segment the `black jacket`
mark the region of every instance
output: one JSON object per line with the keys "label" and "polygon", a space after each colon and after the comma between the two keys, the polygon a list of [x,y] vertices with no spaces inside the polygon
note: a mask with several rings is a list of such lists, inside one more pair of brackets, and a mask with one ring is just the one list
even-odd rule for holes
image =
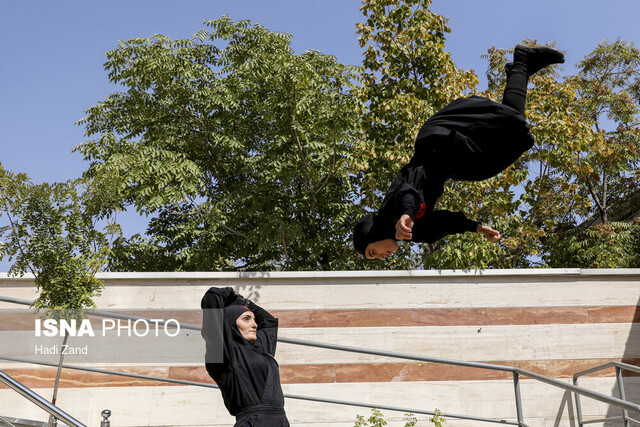
{"label": "black jacket", "polygon": [[[231,415],[237,415],[258,409],[272,410],[284,407],[284,398],[280,383],[279,368],[275,358],[277,340],[278,320],[256,304],[239,296],[230,302],[234,297],[231,288],[210,288],[205,294],[200,305],[203,309],[203,325],[202,334],[206,341],[208,352],[213,351],[214,346],[223,345],[223,363],[206,363],[206,370],[219,387],[226,407]],[[224,319],[222,327],[223,343],[216,339],[213,330],[215,323],[211,316],[212,311],[207,309],[223,308],[231,304],[245,304],[254,314],[258,328],[256,341],[252,343],[243,338],[236,325]]]}
{"label": "black jacket", "polygon": [[480,223],[466,218],[463,213],[434,209],[437,201],[443,192],[445,179],[464,180],[483,180],[494,176],[508,167],[533,145],[534,141],[525,118],[512,108],[482,97],[473,96],[453,101],[428,120],[422,127],[416,139],[414,155],[409,164],[403,167],[388,190],[375,220],[377,226],[383,226],[385,237],[394,237],[395,225],[401,215],[407,214],[414,219],[413,237],[411,241],[432,243],[448,235],[475,231]]}
{"label": "black jacket", "polygon": [[426,165],[436,173],[446,179],[479,181],[493,177],[515,162],[522,154],[533,146],[534,140],[524,116],[509,106],[495,102],[487,98],[473,96],[453,101],[428,120],[422,127],[417,136],[413,161]]}
{"label": "black jacket", "polygon": [[435,175],[427,178],[424,166],[414,163],[410,163],[404,166],[388,190],[376,217],[375,222],[377,227],[385,227],[388,231],[388,235],[380,237],[394,238],[395,234],[395,225],[400,217],[404,214],[409,215],[414,221],[414,226],[412,230],[412,241],[432,243],[448,235],[467,232],[474,232],[480,223],[466,218],[462,212],[454,212],[446,210],[434,210],[438,198],[442,195],[445,181]]}

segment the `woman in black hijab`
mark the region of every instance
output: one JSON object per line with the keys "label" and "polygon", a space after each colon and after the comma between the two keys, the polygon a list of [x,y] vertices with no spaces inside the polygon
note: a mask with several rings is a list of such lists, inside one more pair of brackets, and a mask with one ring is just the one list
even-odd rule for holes
{"label": "woman in black hijab", "polygon": [[[224,403],[230,414],[236,417],[235,427],[262,426],[285,427],[289,426],[284,409],[284,398],[280,383],[279,368],[274,356],[276,352],[278,320],[249,300],[239,295],[231,288],[218,288],[212,287],[205,294],[201,302],[203,313],[203,324],[202,333],[207,345],[206,368],[209,374],[219,387],[223,397]],[[222,362],[213,364],[214,352],[222,346]],[[223,309],[222,319],[218,318],[214,309]]]}
{"label": "woman in black hijab", "polygon": [[397,240],[432,243],[450,234],[469,232],[480,232],[490,241],[498,241],[501,237],[499,232],[477,221],[467,219],[463,213],[444,210],[434,210],[438,198],[443,194],[446,179],[478,181],[493,177],[508,167],[533,145],[534,139],[525,118],[525,107],[528,78],[548,65],[565,62],[562,52],[546,47],[529,47],[518,45],[514,51],[514,61],[506,65],[507,81],[502,103],[476,96],[455,100],[438,112],[423,125],[416,138],[414,154],[409,164],[403,167],[388,190],[378,212],[364,216],[355,226],[353,238],[354,247],[358,253],[370,259],[377,258],[383,259],[398,249]]}

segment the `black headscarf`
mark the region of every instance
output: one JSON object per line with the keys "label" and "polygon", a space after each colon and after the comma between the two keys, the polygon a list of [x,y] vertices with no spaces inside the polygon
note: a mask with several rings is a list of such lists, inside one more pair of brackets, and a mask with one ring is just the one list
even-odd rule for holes
{"label": "black headscarf", "polygon": [[238,304],[234,304],[228,306],[224,308],[224,315],[227,322],[230,326],[237,325],[236,322],[239,317],[246,311],[251,311],[247,306]]}
{"label": "black headscarf", "polygon": [[248,307],[240,304],[232,304],[224,308],[224,313],[225,319],[232,332],[233,339],[239,343],[250,347],[254,351],[260,354],[264,354],[264,352],[258,341],[250,341],[245,338],[244,337],[238,328],[237,323],[237,319],[244,313],[252,310]]}
{"label": "black headscarf", "polygon": [[353,241],[354,249],[363,256],[365,256],[365,251],[368,244],[385,239],[395,239],[395,227],[387,221],[380,215],[376,213],[372,213],[363,216],[358,222],[354,228],[353,237]]}

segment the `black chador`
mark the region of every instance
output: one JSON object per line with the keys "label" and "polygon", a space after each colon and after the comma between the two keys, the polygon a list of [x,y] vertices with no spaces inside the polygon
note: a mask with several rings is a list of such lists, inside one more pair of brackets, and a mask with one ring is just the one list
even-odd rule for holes
{"label": "black chador", "polygon": [[[284,409],[284,399],[279,376],[279,367],[274,357],[277,343],[278,320],[256,304],[238,295],[230,288],[210,288],[205,294],[201,303],[203,310],[203,325],[202,334],[207,343],[206,370],[219,387],[226,407],[230,414],[236,417],[235,427],[262,426],[284,427],[289,426]],[[246,340],[239,330],[236,321],[246,311],[253,312],[257,326],[255,341]],[[222,329],[222,341],[215,331],[217,320],[210,309],[224,309]],[[223,363],[208,363],[212,359],[208,356],[219,345],[223,346]]]}
{"label": "black chador", "polygon": [[502,103],[476,96],[455,100],[431,117],[421,128],[416,138],[414,154],[410,162],[402,168],[389,188],[377,213],[365,215],[354,228],[354,248],[361,254],[369,258],[383,258],[397,250],[396,240],[432,243],[448,235],[466,232],[480,232],[493,242],[500,238],[500,233],[476,221],[467,219],[463,213],[444,210],[435,210],[436,201],[443,193],[446,179],[478,181],[495,176],[516,161],[522,154],[533,146],[534,140],[524,115],[528,77],[550,64],[565,62],[561,52],[545,47],[531,48],[518,45],[514,51],[514,62],[507,64],[507,82]]}

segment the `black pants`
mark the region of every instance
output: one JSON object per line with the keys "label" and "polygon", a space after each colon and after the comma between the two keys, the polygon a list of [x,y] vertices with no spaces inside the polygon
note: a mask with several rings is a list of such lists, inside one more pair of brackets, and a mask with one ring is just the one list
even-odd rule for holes
{"label": "black pants", "polygon": [[234,427],[289,427],[290,425],[283,408],[257,408],[244,411],[236,416],[236,422]]}
{"label": "black pants", "polygon": [[484,97],[473,96],[454,100],[430,118],[421,129],[416,140],[413,162],[419,165],[424,165],[426,171],[443,179],[466,180],[474,181],[483,180],[496,175],[513,163],[521,155],[533,145],[534,141],[524,116],[512,107],[505,104],[500,104]]}
{"label": "black pants", "polygon": [[507,77],[507,83],[503,95],[502,104],[510,106],[524,116],[525,112],[526,99],[528,80],[528,76],[524,68],[520,67],[513,70]]}

